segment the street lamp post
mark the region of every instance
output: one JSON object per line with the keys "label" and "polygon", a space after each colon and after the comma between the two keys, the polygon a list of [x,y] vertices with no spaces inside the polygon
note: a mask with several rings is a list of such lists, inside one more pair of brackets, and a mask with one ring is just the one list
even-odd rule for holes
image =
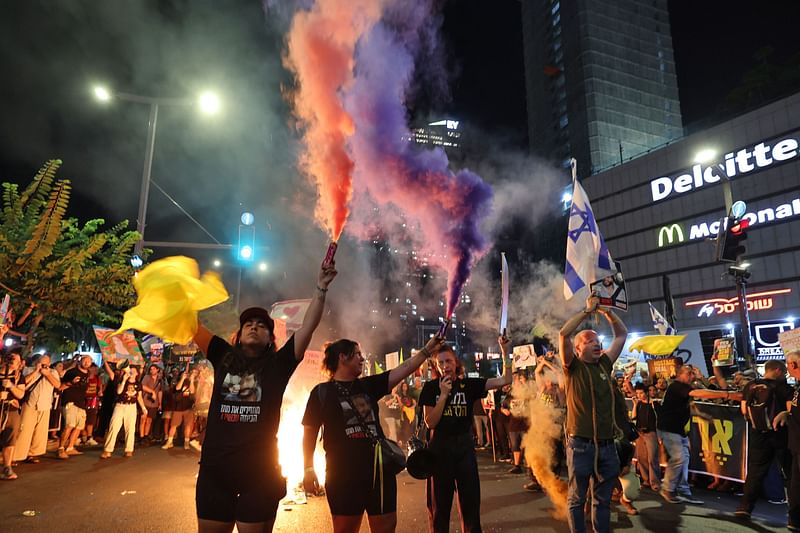
{"label": "street lamp post", "polygon": [[144,164],[137,217],[137,228],[140,238],[135,244],[134,251],[135,255],[141,255],[143,250],[144,235],[146,220],[147,205],[149,196],[150,180],[152,165],[159,105],[156,101],[150,104],[150,112]]}
{"label": "street lamp post", "polygon": [[139,95],[121,92],[114,92],[102,86],[98,86],[94,88],[95,97],[100,101],[107,102],[113,99],[149,105],[150,110],[145,154],[137,217],[137,232],[141,235],[134,248],[134,255],[141,255],[144,245],[144,236],[146,224],[146,215],[148,201],[158,115],[160,106],[191,106],[198,105],[205,114],[214,114],[219,110],[220,104],[219,100],[215,94],[208,91],[201,94],[197,100],[186,98],[163,98]]}

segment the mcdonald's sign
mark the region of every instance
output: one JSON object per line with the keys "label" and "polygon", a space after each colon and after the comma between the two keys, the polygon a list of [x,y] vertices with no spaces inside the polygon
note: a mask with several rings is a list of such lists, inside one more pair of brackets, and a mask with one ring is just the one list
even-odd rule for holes
{"label": "mcdonald's sign", "polygon": [[685,237],[683,229],[678,223],[671,223],[673,224],[662,226],[658,232],[658,247],[662,247],[666,244],[670,245],[675,242],[682,243],[685,241]]}

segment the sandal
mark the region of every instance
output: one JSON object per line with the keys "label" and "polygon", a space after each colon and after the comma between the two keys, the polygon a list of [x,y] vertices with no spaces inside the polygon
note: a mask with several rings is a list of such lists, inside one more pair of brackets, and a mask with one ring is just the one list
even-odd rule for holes
{"label": "sandal", "polygon": [[11,467],[4,467],[2,473],[1,475],[0,473],[0,479],[5,480],[16,480],[18,477]]}
{"label": "sandal", "polygon": [[109,452],[105,452],[105,451],[101,453],[100,458],[101,459],[106,459],[110,458],[112,454]]}

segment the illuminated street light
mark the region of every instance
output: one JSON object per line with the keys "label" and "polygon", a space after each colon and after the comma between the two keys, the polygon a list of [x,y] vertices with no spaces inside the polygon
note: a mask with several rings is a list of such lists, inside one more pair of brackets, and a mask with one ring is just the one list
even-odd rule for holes
{"label": "illuminated street light", "polygon": [[564,203],[566,204],[572,201],[572,196],[571,192],[564,192],[562,196],[562,203]]}
{"label": "illuminated street light", "polygon": [[111,94],[108,89],[102,86],[95,86],[93,90],[95,97],[99,100],[105,102],[109,101],[111,98]]}
{"label": "illuminated street light", "polygon": [[713,161],[717,154],[715,150],[711,149],[703,149],[697,153],[694,159],[695,163],[707,163]]}
{"label": "illuminated street light", "polygon": [[240,253],[239,251],[240,257],[241,259],[248,260],[252,258],[253,254],[253,248],[249,245],[245,245],[240,248]]}
{"label": "illuminated street light", "polygon": [[93,93],[97,99],[104,102],[110,101],[113,94],[114,99],[148,105],[150,109],[144,164],[142,175],[142,184],[140,190],[139,205],[137,217],[137,231],[140,236],[140,240],[136,242],[134,249],[135,255],[141,255],[143,250],[148,198],[155,140],[159,106],[180,106],[184,107],[198,105],[205,114],[216,114],[220,108],[220,101],[217,95],[209,91],[203,92],[198,99],[188,98],[167,98],[147,96],[121,92],[112,91],[100,85],[94,87]]}
{"label": "illuminated street light", "polygon": [[220,267],[221,265],[221,261],[217,259],[216,258],[213,262],[213,266],[216,267]]}
{"label": "illuminated street light", "polygon": [[259,264],[259,270],[263,272],[266,272],[268,269],[268,264],[265,262],[263,262]]}
{"label": "illuminated street light", "polygon": [[6,338],[4,342],[5,346],[8,347],[12,346],[14,342],[13,339],[9,338]]}
{"label": "illuminated street light", "polygon": [[201,93],[198,99],[198,104],[200,108],[204,113],[212,115],[217,113],[220,108],[220,101],[218,97],[214,92],[206,91]]}

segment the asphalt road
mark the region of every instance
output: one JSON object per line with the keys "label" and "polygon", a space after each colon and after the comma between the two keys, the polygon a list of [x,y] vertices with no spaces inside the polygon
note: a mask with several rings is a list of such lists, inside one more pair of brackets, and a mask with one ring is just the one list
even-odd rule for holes
{"label": "asphalt road", "polygon": [[[194,488],[198,454],[177,448],[167,451],[156,447],[137,450],[133,458],[123,459],[118,451],[114,458],[100,461],[100,449],[88,450],[86,454],[63,461],[50,457],[35,465],[22,464],[17,469],[20,478],[14,482],[0,481],[0,532],[56,531],[133,532],[189,532],[197,530],[194,509]],[[752,524],[746,526],[731,516],[737,502],[735,497],[696,490],[696,496],[706,501],[704,505],[672,505],[666,503],[651,492],[644,492],[636,503],[641,515],[631,517],[615,510],[612,515],[612,526],[615,531],[694,532],[785,531],[785,506],[758,503]],[[550,517],[551,504],[545,495],[525,492],[521,487],[527,481],[524,476],[507,474],[508,464],[493,464],[486,452],[479,452],[482,484],[482,519],[485,532],[568,531],[566,524]],[[331,530],[329,512],[324,498],[310,498],[306,505],[285,505],[279,509],[275,530],[296,533],[312,532],[321,533]],[[426,531],[425,484],[403,473],[398,478],[398,533]],[[455,509],[451,532],[459,531]],[[24,511],[34,511],[36,516],[24,516]],[[361,531],[368,531],[366,521]]]}

